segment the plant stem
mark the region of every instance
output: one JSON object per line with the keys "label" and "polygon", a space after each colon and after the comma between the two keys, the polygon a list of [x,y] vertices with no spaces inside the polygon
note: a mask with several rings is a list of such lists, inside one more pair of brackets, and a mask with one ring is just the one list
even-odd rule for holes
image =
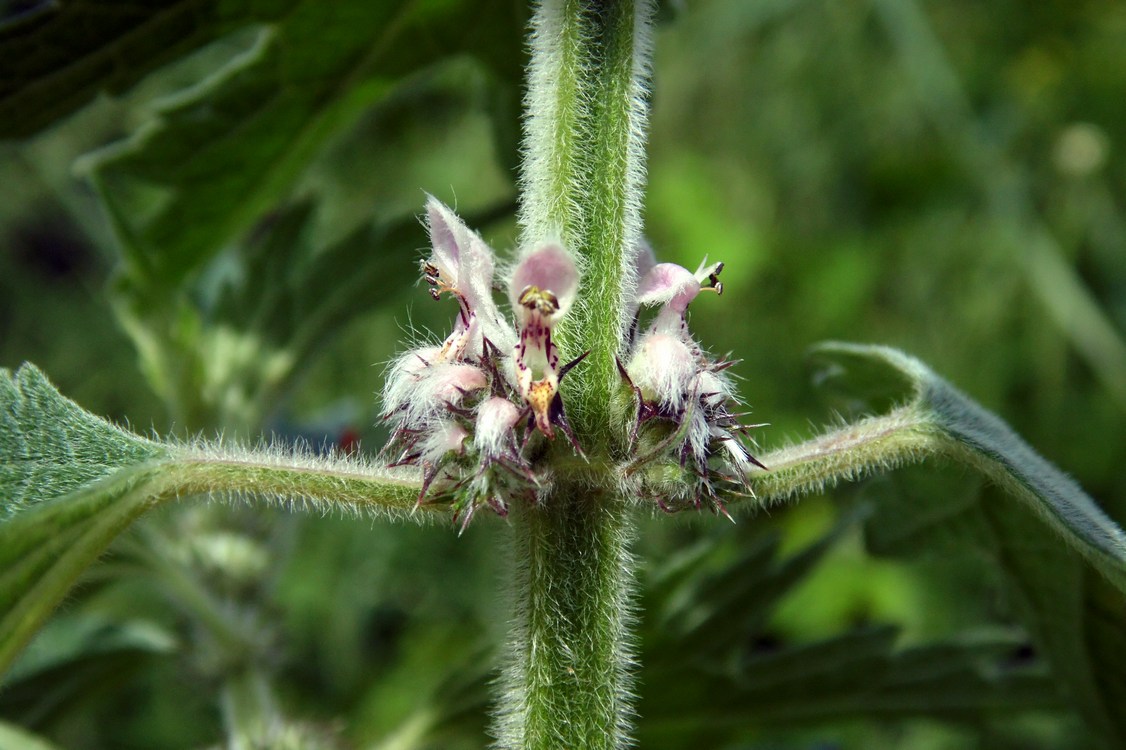
{"label": "plant stem", "polygon": [[564,383],[568,414],[588,454],[613,447],[613,398],[620,381],[615,361],[626,325],[627,305],[637,282],[632,251],[640,237],[647,103],[646,99],[652,3],[648,0],[547,0],[537,7],[533,24],[520,215],[525,246],[559,237],[581,266],[580,302],[558,326],[554,335],[567,360],[589,350],[590,356]]}
{"label": "plant stem", "polygon": [[548,501],[536,507],[513,507],[516,617],[509,644],[511,652],[504,679],[504,692],[497,725],[498,745],[506,750],[613,749],[627,746],[631,713],[630,668],[631,582],[634,565],[628,549],[632,532],[628,508],[620,499],[590,492],[587,487],[558,487]]}
{"label": "plant stem", "polygon": [[[554,333],[566,359],[590,351],[589,357],[564,383],[564,402],[578,438],[595,465],[624,452],[625,437],[614,414],[616,392],[621,388],[616,363],[636,282],[632,252],[639,240],[646,117],[646,83],[652,0],[543,0],[533,17],[520,218],[525,246],[560,238],[583,272],[579,300]],[[509,652],[496,728],[498,746],[508,750],[613,749],[628,746],[631,714],[630,590],[635,568],[628,547],[632,533],[627,502],[616,490],[562,470],[536,506],[512,508],[514,616],[508,643]]]}
{"label": "plant stem", "polygon": [[229,676],[224,685],[222,696],[222,710],[227,732],[229,750],[251,750],[270,745],[272,736],[279,731],[282,722],[269,685],[264,675],[254,667],[247,666],[244,670]]}

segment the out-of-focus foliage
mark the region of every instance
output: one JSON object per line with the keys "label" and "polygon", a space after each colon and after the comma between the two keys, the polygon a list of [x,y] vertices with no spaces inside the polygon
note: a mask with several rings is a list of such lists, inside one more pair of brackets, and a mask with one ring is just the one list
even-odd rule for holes
{"label": "out-of-focus foliage", "polygon": [[[1116,2],[705,0],[671,7],[657,37],[646,229],[661,257],[693,267],[703,255],[726,262],[724,296],[693,304],[693,327],[715,352],[733,351],[764,446],[809,434],[810,424],[885,406],[878,398],[821,400],[805,369],[806,347],[824,338],[876,341],[912,351],[999,415],[1087,489],[1120,524],[1126,520],[1126,218],[1126,9]],[[424,233],[413,223],[426,190],[484,218],[503,218],[511,202],[523,11],[520,2],[413,4],[421,15],[408,27],[317,17],[326,3],[292,3],[307,15],[265,9],[254,24],[195,25],[232,33],[144,79],[139,74],[212,37],[207,34],[141,35],[111,56],[120,64],[12,97],[3,89],[0,132],[26,134],[99,90],[114,92],[28,140],[0,143],[0,367],[33,360],[84,407],[163,432],[216,428],[256,436],[263,427],[318,443],[360,436],[363,451],[380,442],[375,391],[403,330],[441,329],[446,314],[411,286]],[[720,530],[709,517],[690,524],[643,523],[638,546],[652,573],[642,596],[646,609],[639,730],[643,747],[1053,748],[1081,746],[1083,720],[1043,689],[1045,662],[1035,640],[1121,655],[1126,614],[1103,582],[1046,552],[1059,546],[1036,537],[1010,555],[990,534],[1007,523],[997,491],[940,469],[913,470]],[[463,537],[410,528],[377,535],[366,523],[207,510],[164,514],[117,548],[30,649],[0,693],[0,716],[68,748],[203,748],[222,735],[223,711],[209,696],[220,693],[230,653],[199,620],[207,602],[260,639],[251,657],[272,676],[281,710],[343,747],[483,747],[488,644],[500,641],[498,525],[478,524]],[[945,695],[910,692],[913,669],[981,692],[1016,685],[1032,714],[964,712]],[[1036,599],[1010,585],[1027,564],[1055,575],[1056,596]],[[807,687],[780,666],[803,653],[822,709],[792,713]],[[119,32],[92,24],[77,41],[87,50],[118,43]],[[180,266],[175,274],[136,273],[168,247]],[[30,13],[0,34],[0,49],[46,19]],[[109,217],[72,165],[78,162],[119,210]],[[1095,672],[1103,695],[1126,695],[1122,673]],[[483,226],[494,246],[512,244],[510,223]],[[871,691],[858,701],[855,679],[872,672]],[[1040,632],[1020,628],[1018,613],[1031,612]],[[0,10],[12,17],[29,4],[8,2]],[[926,713],[959,721],[941,725],[917,718]],[[332,25],[348,44],[318,36]],[[369,3],[373,17],[399,4]],[[917,506],[949,510],[920,518]]]}

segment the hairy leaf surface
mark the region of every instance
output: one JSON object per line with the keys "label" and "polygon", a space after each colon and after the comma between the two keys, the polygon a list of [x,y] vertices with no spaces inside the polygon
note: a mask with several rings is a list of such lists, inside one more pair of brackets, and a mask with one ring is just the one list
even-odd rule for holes
{"label": "hairy leaf surface", "polygon": [[[167,445],[139,438],[88,413],[59,394],[36,368],[27,364],[15,374],[0,370],[0,413],[4,417],[0,434],[0,501],[6,513],[0,525],[0,669],[2,673],[82,573],[120,533],[145,512],[167,502],[195,496],[235,500],[259,500],[328,512],[367,512],[401,518],[411,516],[421,481],[413,472],[383,470],[365,461],[319,456],[283,448],[253,451],[221,446]],[[435,514],[429,507],[412,515],[420,521]]]}

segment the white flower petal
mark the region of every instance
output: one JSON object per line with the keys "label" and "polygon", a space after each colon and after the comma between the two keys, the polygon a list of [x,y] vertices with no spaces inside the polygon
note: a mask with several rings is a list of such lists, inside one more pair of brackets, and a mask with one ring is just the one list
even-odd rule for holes
{"label": "white flower petal", "polygon": [[650,332],[642,337],[626,369],[629,376],[646,401],[658,404],[673,411],[680,411],[691,391],[698,366],[697,358],[691,348],[679,337],[661,332]]}

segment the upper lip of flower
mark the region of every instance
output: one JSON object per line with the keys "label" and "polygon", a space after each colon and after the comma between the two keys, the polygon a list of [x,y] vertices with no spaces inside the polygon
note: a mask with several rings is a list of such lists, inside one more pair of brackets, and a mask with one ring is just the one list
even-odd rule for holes
{"label": "upper lip of flower", "polygon": [[694,273],[679,265],[672,263],[660,263],[655,265],[642,277],[638,290],[638,302],[643,305],[662,305],[683,315],[689,305],[702,290],[711,290],[721,295],[724,287],[718,278],[724,267],[722,261],[708,265],[706,257]]}

